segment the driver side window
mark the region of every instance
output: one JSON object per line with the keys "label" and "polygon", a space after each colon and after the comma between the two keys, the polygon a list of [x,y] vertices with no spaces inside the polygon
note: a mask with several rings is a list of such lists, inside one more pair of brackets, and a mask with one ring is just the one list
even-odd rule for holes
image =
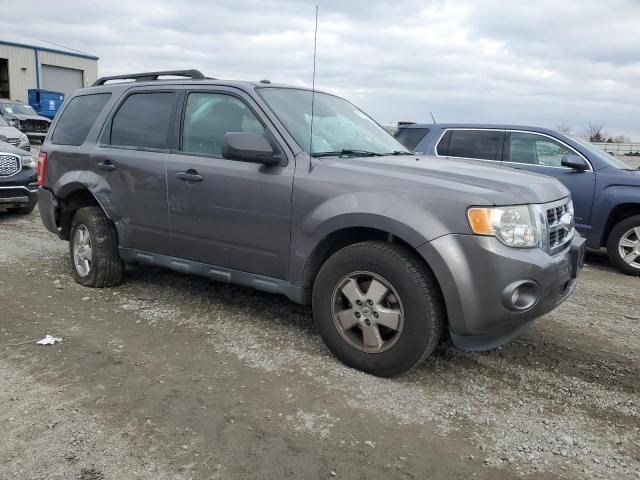
{"label": "driver side window", "polygon": [[510,144],[509,157],[509,162],[556,167],[562,167],[562,158],[566,155],[574,154],[574,152],[560,143],[548,137],[532,133],[512,132]]}
{"label": "driver side window", "polygon": [[266,137],[266,130],[258,119],[242,100],[230,95],[217,93],[199,93],[189,93],[187,100],[181,138],[181,150],[189,153],[206,154],[221,158],[224,135],[230,132],[256,133]]}

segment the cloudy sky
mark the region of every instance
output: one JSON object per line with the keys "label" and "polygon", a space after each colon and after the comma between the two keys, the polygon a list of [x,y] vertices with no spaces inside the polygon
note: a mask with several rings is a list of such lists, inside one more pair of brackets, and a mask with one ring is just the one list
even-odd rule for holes
{"label": "cloudy sky", "polygon": [[[533,0],[526,2],[491,0],[394,0],[319,0],[320,12],[316,87],[348,97],[385,125],[399,120],[428,121],[430,111],[442,122],[495,122],[529,124],[553,127],[561,123],[576,128],[588,122],[604,124],[609,133],[629,135],[640,142],[640,0]],[[112,1],[70,0],[58,1],[2,0],[4,14],[0,18],[0,32],[56,42],[100,56],[99,74],[194,67],[216,78],[257,79],[304,85],[311,84],[315,2],[303,0],[160,0]]]}

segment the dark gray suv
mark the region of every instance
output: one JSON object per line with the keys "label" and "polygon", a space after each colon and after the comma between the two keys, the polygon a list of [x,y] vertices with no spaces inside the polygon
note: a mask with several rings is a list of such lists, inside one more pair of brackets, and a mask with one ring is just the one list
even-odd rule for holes
{"label": "dark gray suv", "polygon": [[70,96],[51,127],[39,158],[40,213],[47,228],[69,242],[72,271],[77,282],[90,287],[116,286],[123,280],[126,262],[152,264],[285,295],[296,303],[312,303],[315,322],[329,349],[347,365],[378,375],[389,376],[409,370],[428,357],[446,333],[461,348],[477,350],[499,346],[525,330],[534,319],[554,309],[574,290],[584,257],[584,240],[574,231],[572,202],[568,191],[559,181],[539,175],[501,169],[468,161],[432,161],[410,153],[373,120],[346,100],[325,93],[268,83],[214,80],[194,71],[158,72],[104,78]]}

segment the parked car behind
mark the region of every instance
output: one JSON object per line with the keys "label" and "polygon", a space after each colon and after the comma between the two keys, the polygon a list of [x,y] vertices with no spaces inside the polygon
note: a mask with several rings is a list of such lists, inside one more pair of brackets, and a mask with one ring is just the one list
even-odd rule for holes
{"label": "parked car behind", "polygon": [[0,99],[0,114],[6,121],[10,125],[18,129],[22,132],[26,134],[30,141],[35,140],[43,141],[47,133],[51,120],[38,114],[30,105],[20,102],[14,101],[7,99]]}
{"label": "parked car behind", "polygon": [[[388,377],[413,368],[430,355],[447,329],[456,345],[468,349],[488,349],[507,342],[567,298],[575,288],[584,256],[584,239],[574,232],[570,192],[555,179],[524,172],[506,172],[488,165],[416,158],[364,113],[342,98],[308,89],[257,82],[215,80],[193,71],[156,72],[99,79],[92,87],[76,91],[58,114],[39,156],[40,211],[44,226],[69,243],[71,268],[76,282],[89,287],[117,286],[124,279],[124,261],[151,264],[284,295],[298,303],[311,303],[318,330],[333,353],[349,366]],[[158,80],[161,76],[182,76],[186,79]],[[313,137],[310,132],[313,97]]]}
{"label": "parked car behind", "polygon": [[0,115],[0,140],[27,151],[30,151],[30,143],[28,137],[23,133],[14,127],[10,126]]}
{"label": "parked car behind", "polygon": [[587,246],[594,249],[606,247],[611,263],[626,274],[640,275],[640,171],[579,138],[548,129],[528,126],[455,124],[413,124],[399,128],[395,136],[405,147],[417,153],[433,155],[439,160],[472,159],[494,165],[552,176],[565,184],[572,194],[575,210],[576,228],[587,238]]}
{"label": "parked car behind", "polygon": [[0,141],[0,211],[22,214],[30,214],[37,203],[37,178],[36,163],[31,154],[4,141]]}

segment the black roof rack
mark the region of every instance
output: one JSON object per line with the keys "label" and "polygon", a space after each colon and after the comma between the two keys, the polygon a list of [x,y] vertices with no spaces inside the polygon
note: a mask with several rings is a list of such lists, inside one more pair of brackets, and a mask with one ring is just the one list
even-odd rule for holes
{"label": "black roof rack", "polygon": [[195,80],[203,80],[208,78],[199,71],[194,69],[188,70],[162,71],[155,72],[151,72],[102,77],[96,80],[91,86],[98,86],[105,85],[107,81],[118,80],[134,80],[138,82],[159,80],[157,79],[161,76],[169,76],[186,77]]}

